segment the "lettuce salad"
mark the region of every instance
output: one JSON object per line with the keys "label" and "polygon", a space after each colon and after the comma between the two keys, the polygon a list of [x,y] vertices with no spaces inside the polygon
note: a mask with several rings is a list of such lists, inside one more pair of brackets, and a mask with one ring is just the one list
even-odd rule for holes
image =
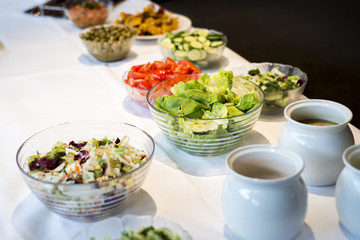
{"label": "lettuce salad", "polygon": [[121,140],[119,138],[113,139],[104,138],[100,140],[94,138],[87,141],[82,141],[76,142],[72,141],[69,143],[60,142],[56,143],[50,151],[46,153],[38,153],[28,157],[29,174],[34,177],[48,182],[72,184],[73,183],[87,183],[96,181],[100,182],[108,179],[112,179],[120,176],[135,169],[147,160],[147,158],[144,152],[130,145],[128,136],[124,136]]}
{"label": "lettuce salad", "polygon": [[257,106],[258,102],[254,93],[249,93],[241,97],[232,91],[231,91],[233,83],[233,73],[230,71],[220,70],[215,74],[211,75],[207,74],[203,74],[199,80],[191,80],[187,82],[180,82],[171,88],[172,96],[165,95],[157,98],[156,101],[156,107],[161,110],[170,114],[189,118],[204,119],[226,118],[243,114]]}
{"label": "lettuce salad", "polygon": [[[197,137],[191,134],[198,133],[202,134],[205,132],[215,136],[218,132],[226,133],[228,128],[229,118],[242,115],[257,107],[260,103],[256,97],[254,92],[250,92],[240,97],[239,95],[232,91],[233,83],[234,79],[232,71],[220,70],[216,73],[211,75],[207,74],[203,74],[199,80],[194,79],[186,82],[180,82],[172,87],[170,90],[173,95],[164,95],[156,99],[156,108],[169,114],[182,117],[184,118],[174,118],[175,122],[171,124],[175,127],[180,127],[176,131],[183,131],[185,135],[190,133],[191,137]],[[203,135],[198,138],[210,138],[212,137]],[[205,119],[213,119],[213,121],[201,121]]]}

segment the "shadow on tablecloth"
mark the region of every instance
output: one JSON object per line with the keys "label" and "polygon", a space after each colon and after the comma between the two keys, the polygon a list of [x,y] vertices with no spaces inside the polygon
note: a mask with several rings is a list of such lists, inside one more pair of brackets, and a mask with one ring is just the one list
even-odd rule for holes
{"label": "shadow on tablecloth", "polygon": [[[12,217],[12,224],[14,228],[24,239],[31,240],[46,240],[50,239],[54,240],[71,239],[79,232],[89,227],[94,222],[84,223],[77,222],[62,217],[50,211],[36,198],[34,194],[29,194],[16,208]],[[141,188],[134,200],[127,206],[125,210],[121,211],[117,216],[123,216],[127,214],[142,215],[150,215],[155,216],[157,208],[153,199],[147,192],[142,189]]]}
{"label": "shadow on tablecloth", "polygon": [[[300,232],[294,240],[315,240],[315,237],[313,232],[311,228],[308,224],[305,223],[302,228]],[[224,227],[224,235],[226,236],[227,240],[239,240],[238,238],[231,233],[226,225]]]}
{"label": "shadow on tablecloth", "polygon": [[[209,157],[195,156],[187,153],[179,149],[171,143],[169,141],[164,134],[160,132],[154,136],[154,140],[156,144],[154,159],[155,159],[173,168],[178,169],[182,171],[187,174],[197,176],[214,176],[227,174],[227,170],[225,166],[226,158],[229,152],[216,156]],[[252,130],[249,134],[245,139],[239,143],[238,147],[254,144],[270,144],[269,140],[263,135],[255,130]]]}

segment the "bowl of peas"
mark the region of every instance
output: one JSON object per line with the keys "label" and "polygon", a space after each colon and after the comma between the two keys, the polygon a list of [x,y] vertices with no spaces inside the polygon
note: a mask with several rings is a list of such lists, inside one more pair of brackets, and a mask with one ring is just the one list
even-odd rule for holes
{"label": "bowl of peas", "polygon": [[81,32],[80,37],[84,45],[87,49],[90,54],[98,60],[104,62],[109,62],[118,61],[125,58],[130,50],[134,42],[137,35],[137,31],[135,28],[124,25],[118,24],[105,24],[92,27],[86,29]]}

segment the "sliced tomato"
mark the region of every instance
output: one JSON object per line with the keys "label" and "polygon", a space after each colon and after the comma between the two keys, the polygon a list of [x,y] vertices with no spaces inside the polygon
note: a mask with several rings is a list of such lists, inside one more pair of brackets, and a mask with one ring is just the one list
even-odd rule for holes
{"label": "sliced tomato", "polygon": [[140,81],[142,82],[138,82],[136,87],[140,89],[149,90],[152,86],[153,85],[149,82],[147,81]]}
{"label": "sliced tomato", "polygon": [[134,71],[129,71],[128,76],[128,78],[137,79],[144,79],[147,75],[148,74],[140,72]]}
{"label": "sliced tomato", "polygon": [[164,80],[178,76],[191,74],[194,73],[201,73],[202,71],[189,61],[185,60],[180,61],[177,63],[172,59],[168,57],[164,62],[160,61],[155,61],[152,63],[149,62],[145,64],[141,65],[136,65],[132,67],[129,71],[127,78],[125,82],[131,86],[141,89],[149,90],[151,87]]}

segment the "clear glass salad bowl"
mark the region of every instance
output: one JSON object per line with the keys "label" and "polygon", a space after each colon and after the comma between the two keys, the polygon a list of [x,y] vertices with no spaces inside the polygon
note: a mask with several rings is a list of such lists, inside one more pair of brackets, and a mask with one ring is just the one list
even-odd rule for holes
{"label": "clear glass salad bowl", "polygon": [[[124,59],[128,54],[132,46],[135,41],[137,34],[136,29],[134,28],[119,24],[104,24],[87,28],[83,30],[79,36],[83,44],[86,48],[90,55],[91,55],[98,60],[104,62],[109,62],[118,61]],[[118,34],[125,29],[130,29],[131,36],[127,36],[123,39],[114,40],[108,40],[103,36],[111,37],[111,35],[116,35],[115,30],[109,31],[105,34],[105,31],[99,32],[94,30],[105,28],[111,28],[109,27],[117,28]],[[94,36],[95,32],[97,33],[102,40],[88,40],[87,36]]]}
{"label": "clear glass salad bowl", "polygon": [[287,105],[300,99],[303,93],[305,88],[308,81],[307,74],[299,69],[299,68],[288,65],[273,63],[263,62],[265,63],[254,63],[246,64],[236,68],[232,69],[235,75],[245,76],[248,75],[249,70],[258,69],[263,74],[270,71],[275,68],[276,68],[287,76],[298,76],[300,80],[300,86],[294,89],[283,91],[270,91],[264,90],[265,96],[265,100],[264,105],[262,111],[263,114],[273,114],[278,113],[283,111]]}
{"label": "clear glass salad bowl", "polygon": [[83,29],[89,27],[98,25],[103,24],[107,21],[111,11],[113,8],[113,2],[110,0],[84,0],[80,1],[66,1],[64,9],[66,17],[78,27]]}
{"label": "clear glass salad bowl", "polygon": [[[100,220],[119,213],[131,202],[140,189],[146,177],[151,164],[154,150],[154,142],[151,136],[137,127],[124,123],[98,120],[96,121],[84,121],[72,122],[61,124],[48,128],[33,135],[22,144],[17,153],[17,163],[20,170],[25,181],[32,192],[48,209],[66,218],[77,221],[84,222]],[[139,149],[144,151],[148,159],[137,168],[119,177],[98,182],[71,184],[63,184],[44,181],[36,178],[28,174],[29,167],[27,158],[39,151],[40,153],[49,151],[55,143],[59,141],[68,142],[73,141],[88,140],[93,138],[100,139],[106,137],[110,139],[114,138],[128,136],[130,140],[129,144]]]}
{"label": "clear glass salad bowl", "polygon": [[[201,78],[202,74],[192,74],[169,79],[159,83],[149,90],[147,96],[147,100],[151,114],[156,123],[168,140],[177,147],[182,150],[193,155],[206,156],[213,156],[222,154],[231,150],[239,146],[239,144],[252,129],[260,115],[264,99],[264,93],[257,85],[247,80],[239,79],[233,81],[232,91],[239,95],[240,97],[250,92],[254,92],[259,105],[248,112],[241,115],[226,118],[208,119],[200,119],[188,118],[169,114],[156,108],[156,98],[165,95],[172,95],[170,88],[180,82],[186,82],[195,79]],[[200,129],[200,131],[196,131],[193,129]]]}

